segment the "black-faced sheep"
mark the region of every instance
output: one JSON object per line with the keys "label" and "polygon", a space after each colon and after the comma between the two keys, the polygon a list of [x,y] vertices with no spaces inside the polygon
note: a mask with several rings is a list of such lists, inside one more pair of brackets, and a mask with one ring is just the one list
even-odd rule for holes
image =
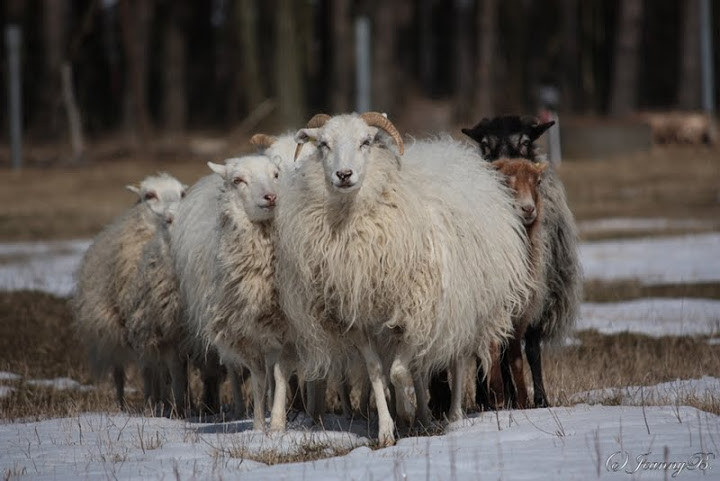
{"label": "black-faced sheep", "polygon": [[[186,187],[177,180],[165,173],[143,179],[139,187],[127,186],[140,197],[138,203],[127,211],[97,235],[84,257],[76,276],[77,283],[72,302],[74,313],[74,327],[89,350],[92,371],[97,377],[112,369],[118,403],[124,408],[124,393],[125,367],[127,363],[138,358],[126,341],[128,314],[133,312],[138,301],[136,284],[139,264],[145,247],[153,238],[158,229],[163,229],[171,220]],[[143,369],[145,379],[146,399],[150,399],[153,391],[158,392],[151,381],[160,377],[155,366],[146,364]]]}
{"label": "black-faced sheep", "polygon": [[[525,351],[532,374],[534,387],[534,407],[547,407],[548,402],[542,376],[541,343],[561,340],[573,329],[578,315],[582,292],[582,272],[578,255],[578,235],[573,215],[568,206],[563,185],[552,165],[544,174],[544,179],[539,188],[539,194],[544,204],[545,225],[550,237],[545,280],[547,292],[541,314],[531,322],[525,335]],[[463,129],[464,133],[478,142],[484,159],[490,162],[505,156],[517,156],[536,162],[543,160],[532,142],[553,124],[542,124],[530,117],[523,118],[506,116],[490,120],[484,119],[471,129]],[[504,146],[518,144],[525,147],[519,151],[509,151]],[[482,390],[478,389],[478,394],[482,395]]]}
{"label": "black-faced sheep", "polygon": [[443,367],[477,352],[489,367],[491,345],[502,342],[511,329],[510,315],[526,302],[530,282],[526,260],[524,228],[511,209],[511,198],[498,175],[467,147],[449,137],[414,143],[401,158],[392,148],[395,143],[401,156],[404,148],[401,137],[390,121],[377,112],[335,116],[317,116],[295,135],[299,143],[314,143],[317,153],[304,161],[285,189],[277,214],[277,277],[282,306],[295,329],[308,373],[320,375],[337,359],[359,350],[364,358],[378,410],[380,445],[394,443],[394,427],[385,396],[385,367],[395,388],[397,415],[408,422],[428,409],[416,374]]}

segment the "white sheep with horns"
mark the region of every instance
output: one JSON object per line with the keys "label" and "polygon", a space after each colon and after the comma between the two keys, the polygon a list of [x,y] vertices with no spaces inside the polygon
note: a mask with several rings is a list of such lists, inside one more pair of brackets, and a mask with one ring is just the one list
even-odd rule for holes
{"label": "white sheep with horns", "polygon": [[[173,219],[178,204],[184,194],[186,186],[170,175],[165,173],[145,178],[139,185],[126,187],[139,196],[138,203],[124,213],[97,235],[86,253],[76,274],[77,283],[72,302],[74,314],[74,328],[89,350],[91,368],[96,377],[112,369],[116,390],[117,400],[121,407],[125,406],[124,395],[125,365],[139,358],[127,342],[126,325],[139,300],[137,296],[138,268],[145,247],[153,238],[159,229],[164,229]],[[159,367],[150,363],[143,366],[146,400],[161,401],[156,399],[160,375],[158,371]]]}
{"label": "white sheep with horns", "polygon": [[272,223],[277,197],[279,169],[266,155],[251,155],[227,160],[225,165],[208,164],[215,173],[203,178],[190,189],[178,212],[175,226],[171,231],[171,247],[187,317],[192,330],[207,344],[216,347],[222,360],[232,367],[247,366],[252,375],[254,428],[260,430],[265,428],[264,412],[266,385],[266,365],[273,373],[276,385],[271,413],[271,430],[285,429],[288,369],[294,358],[294,350],[287,340],[292,340],[288,324],[279,308],[274,277],[274,233]]}
{"label": "white sheep with horns", "polygon": [[[312,158],[306,159],[286,187],[276,215],[278,287],[282,306],[298,336],[298,345],[309,376],[321,376],[336,359],[358,349],[364,358],[378,409],[380,445],[394,444],[394,426],[385,397],[386,384],[380,350],[389,358],[389,377],[395,388],[397,413],[400,419],[411,423],[417,409],[421,420],[428,415],[424,389],[413,378],[429,369],[446,367],[476,352],[489,367],[491,347],[501,344],[512,329],[510,317],[525,304],[531,284],[526,257],[526,235],[512,208],[512,198],[496,172],[484,165],[470,148],[448,137],[415,142],[403,156],[403,140],[391,122],[378,112],[334,116],[318,114],[295,137],[300,144],[311,142],[318,148]],[[458,401],[452,417],[462,416]],[[399,155],[393,150],[392,143],[397,144]]]}

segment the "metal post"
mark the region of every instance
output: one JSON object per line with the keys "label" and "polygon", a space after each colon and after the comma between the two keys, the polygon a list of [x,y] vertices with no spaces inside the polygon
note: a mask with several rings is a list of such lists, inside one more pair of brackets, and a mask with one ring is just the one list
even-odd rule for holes
{"label": "metal post", "polygon": [[371,67],[370,44],[370,19],[366,16],[358,16],[355,22],[355,38],[356,60],[356,112],[366,112],[371,110]]}
{"label": "metal post", "polygon": [[708,0],[700,0],[700,46],[702,77],[702,98],[703,108],[706,113],[712,116],[715,109],[715,98],[713,74],[713,59],[712,30],[711,25],[712,21],[711,2]]}
{"label": "metal post", "polygon": [[5,31],[7,50],[9,80],[8,81],[8,94],[9,122],[12,162],[13,169],[19,170],[22,165],[22,100],[20,58],[20,54],[22,43],[22,31],[20,26],[14,25],[7,25]]}

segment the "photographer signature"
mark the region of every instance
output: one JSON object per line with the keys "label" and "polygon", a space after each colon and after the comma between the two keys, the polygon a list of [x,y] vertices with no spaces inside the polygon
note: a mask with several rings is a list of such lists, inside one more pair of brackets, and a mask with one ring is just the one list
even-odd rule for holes
{"label": "photographer signature", "polygon": [[657,461],[651,459],[652,452],[643,453],[635,457],[633,462],[631,462],[631,455],[626,451],[617,451],[609,456],[605,463],[606,469],[611,472],[624,472],[628,474],[632,474],[641,470],[646,471],[665,471],[672,472],[672,478],[677,477],[682,471],[706,471],[711,469],[711,461],[715,459],[715,453],[698,452],[691,455],[684,461]]}

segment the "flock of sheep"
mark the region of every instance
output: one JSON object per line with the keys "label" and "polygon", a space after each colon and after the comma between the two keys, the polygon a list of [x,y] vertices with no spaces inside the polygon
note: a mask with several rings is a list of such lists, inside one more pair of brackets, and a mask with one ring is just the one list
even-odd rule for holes
{"label": "flock of sheep", "polygon": [[139,196],[139,202],[97,236],[79,268],[73,304],[76,330],[90,348],[90,361],[97,376],[112,371],[119,401],[123,406],[125,367],[130,361],[140,363],[146,400],[185,416],[195,409],[188,388],[188,362],[200,369],[204,390],[201,406],[213,412],[220,408],[218,389],[226,372],[233,388],[236,414],[245,413],[241,385],[248,370],[252,387],[254,429],[265,429],[265,398],[270,397],[270,430],[285,430],[291,376],[304,380],[303,398],[310,416],[319,421],[325,409],[327,378],[340,378],[344,411],[350,410],[349,373],[364,367],[360,411],[366,413],[371,394],[377,411],[379,445],[394,444],[397,424],[405,427],[432,422],[433,413],[453,420],[462,416],[465,373],[477,358],[477,399],[486,407],[530,407],[522,370],[522,339],[533,375],[535,407],[548,406],[541,370],[540,343],[561,337],[573,326],[578,308],[581,282],[575,226],[558,176],[538,157],[533,142],[551,125],[511,116],[487,120],[464,132],[478,142],[480,149],[445,135],[406,144],[395,127],[382,113],[316,115],[298,132],[277,137],[259,134],[251,139],[259,153],[227,160],[224,165],[208,163],[213,172],[189,188],[166,174],[148,177],[131,190]]}

